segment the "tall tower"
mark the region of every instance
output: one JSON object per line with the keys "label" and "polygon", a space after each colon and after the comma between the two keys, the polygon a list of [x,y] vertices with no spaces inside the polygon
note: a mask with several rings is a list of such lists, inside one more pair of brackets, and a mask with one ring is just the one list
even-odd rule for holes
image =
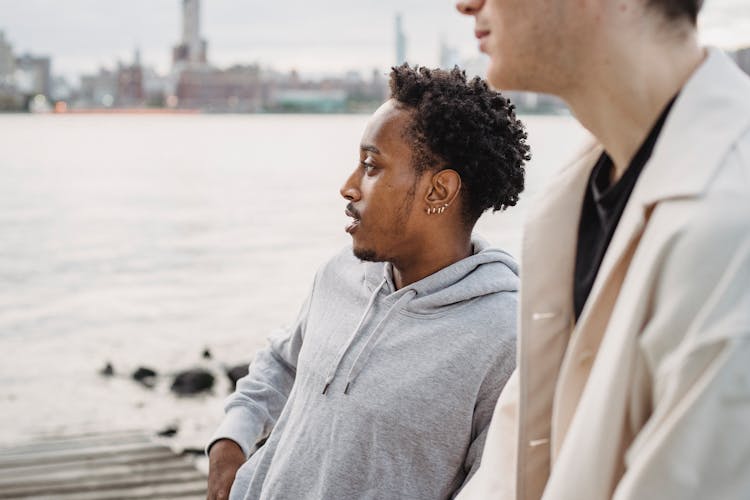
{"label": "tall tower", "polygon": [[406,62],[406,37],[403,30],[401,13],[397,13],[395,19],[396,50],[396,65],[400,65]]}
{"label": "tall tower", "polygon": [[0,31],[0,86],[11,83],[15,70],[15,58],[12,47],[8,41],[7,42],[4,36],[4,32]]}
{"label": "tall tower", "polygon": [[183,29],[182,42],[188,49],[188,60],[191,62],[201,62],[199,59],[202,49],[202,42],[200,38],[200,0],[183,0]]}
{"label": "tall tower", "polygon": [[207,60],[206,53],[207,45],[206,41],[201,38],[200,29],[200,0],[182,0],[182,38],[180,44],[173,49],[173,63],[177,64],[193,66],[205,64]]}

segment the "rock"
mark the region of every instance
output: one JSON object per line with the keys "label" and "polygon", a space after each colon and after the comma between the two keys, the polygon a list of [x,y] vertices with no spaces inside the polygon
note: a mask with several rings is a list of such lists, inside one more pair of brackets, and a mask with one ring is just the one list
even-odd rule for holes
{"label": "rock", "polygon": [[179,429],[175,426],[169,426],[157,432],[157,436],[164,437],[172,437],[176,435],[178,433]]}
{"label": "rock", "polygon": [[214,376],[208,371],[201,369],[192,369],[177,374],[171,387],[171,391],[179,395],[193,395],[201,392],[210,390],[213,386],[214,382]]}
{"label": "rock", "polygon": [[149,388],[153,388],[155,385],[157,373],[153,370],[149,368],[144,367],[140,367],[132,374],[132,378],[136,381]]}
{"label": "rock", "polygon": [[205,450],[202,448],[193,448],[187,447],[189,448],[184,448],[181,453],[182,456],[199,457],[203,457],[205,454]]}
{"label": "rock", "polygon": [[114,375],[114,370],[113,366],[111,362],[107,362],[104,368],[99,371],[100,375],[109,377]]}
{"label": "rock", "polygon": [[238,380],[243,377],[247,375],[249,370],[249,363],[244,364],[240,364],[226,369],[225,372],[232,384],[234,390],[236,390],[236,385]]}
{"label": "rock", "polygon": [[207,348],[205,348],[202,354],[202,357],[205,359],[211,359],[212,357],[211,351]]}

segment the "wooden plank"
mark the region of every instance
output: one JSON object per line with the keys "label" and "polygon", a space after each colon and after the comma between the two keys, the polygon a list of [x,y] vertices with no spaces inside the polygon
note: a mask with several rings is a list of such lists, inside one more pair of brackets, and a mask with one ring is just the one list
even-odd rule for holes
{"label": "wooden plank", "polygon": [[12,445],[0,451],[0,499],[8,499],[107,500],[111,499],[128,500],[166,498],[205,499],[207,484],[205,475],[196,468],[191,456],[177,454],[144,433],[126,432],[107,435],[89,433],[75,436],[47,436],[28,443]]}
{"label": "wooden plank", "polygon": [[102,457],[132,453],[158,449],[164,446],[152,443],[115,444],[109,445],[99,445],[95,447],[69,450],[45,451],[34,453],[7,454],[0,457],[0,469],[22,465],[63,462],[72,460],[91,459]]}
{"label": "wooden plank", "polygon": [[30,474],[0,477],[0,491],[10,490],[14,488],[21,488],[26,485],[61,485],[82,483],[93,480],[103,482],[120,477],[145,477],[152,474],[161,474],[175,472],[191,472],[199,474],[193,464],[188,461],[176,459],[165,463],[139,463],[124,465],[117,465],[92,469],[87,467],[80,467],[54,471],[46,471],[35,474]]}
{"label": "wooden plank", "polygon": [[72,449],[79,449],[105,445],[119,444],[148,443],[153,441],[150,438],[142,433],[124,433],[104,436],[100,435],[85,436],[70,438],[42,438],[30,443],[18,444],[7,446],[0,448],[0,458],[7,455],[16,455],[28,453],[35,453],[45,451],[58,451]]}
{"label": "wooden plank", "polygon": [[0,499],[30,497],[35,497],[52,494],[58,495],[91,492],[98,492],[106,490],[120,490],[131,491],[141,488],[151,487],[156,488],[174,485],[201,483],[205,487],[205,478],[195,469],[185,472],[173,472],[151,471],[139,474],[127,475],[117,475],[99,478],[89,478],[71,482],[32,483],[0,488]]}
{"label": "wooden plank", "polygon": [[0,470],[0,478],[50,473],[57,471],[74,470],[83,467],[93,470],[114,465],[143,464],[156,464],[167,461],[173,460],[175,456],[173,452],[166,448],[156,448],[158,449],[148,450],[143,452],[93,458],[72,460],[54,463],[33,463],[24,465],[10,466]]}
{"label": "wooden plank", "polygon": [[64,493],[60,492],[38,495],[9,496],[4,498],[13,500],[32,498],[36,500],[110,500],[175,499],[188,497],[205,499],[207,494],[205,479],[198,481],[185,482],[178,484],[169,484],[140,486],[128,489],[109,489],[103,488],[98,490],[85,492],[81,491]]}

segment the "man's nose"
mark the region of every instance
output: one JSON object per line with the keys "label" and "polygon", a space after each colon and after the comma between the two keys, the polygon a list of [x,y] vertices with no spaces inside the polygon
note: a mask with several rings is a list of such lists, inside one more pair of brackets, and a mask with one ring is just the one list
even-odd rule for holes
{"label": "man's nose", "polygon": [[344,184],[340,189],[340,193],[342,197],[349,201],[357,201],[360,199],[361,195],[356,183],[357,171],[355,170],[349,177]]}
{"label": "man's nose", "polygon": [[477,13],[482,7],[484,3],[484,0],[458,0],[456,3],[456,8],[461,14],[468,15],[473,15]]}

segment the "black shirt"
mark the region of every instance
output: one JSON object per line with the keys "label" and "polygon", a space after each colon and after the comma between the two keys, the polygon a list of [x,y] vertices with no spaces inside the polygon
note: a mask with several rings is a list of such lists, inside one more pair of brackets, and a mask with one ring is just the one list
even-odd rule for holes
{"label": "black shirt", "polygon": [[605,254],[625,207],[643,167],[649,159],[674,100],[673,98],[666,106],[647,137],[640,147],[622,176],[616,183],[611,184],[611,172],[614,164],[606,151],[602,153],[591,173],[588,183],[583,204],[579,226],[574,278],[574,307],[576,320],[578,320],[589,295]]}

